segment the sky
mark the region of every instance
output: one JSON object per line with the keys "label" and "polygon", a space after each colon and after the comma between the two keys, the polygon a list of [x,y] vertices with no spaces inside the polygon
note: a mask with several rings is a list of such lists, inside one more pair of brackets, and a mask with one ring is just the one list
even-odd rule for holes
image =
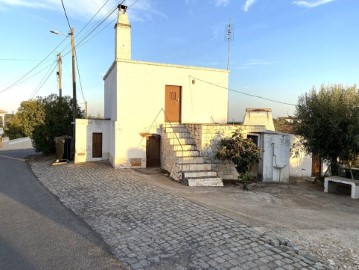
{"label": "sky", "polygon": [[[126,0],[124,4],[129,6],[128,14],[132,28],[132,59],[144,61],[227,69],[228,45],[226,30],[231,20],[232,32],[230,43],[229,121],[242,121],[246,108],[272,108],[274,117],[292,115],[299,97],[315,87],[336,83],[346,85],[359,84],[359,0],[309,0],[305,1],[281,0]],[[60,0],[0,0],[0,108],[10,113],[16,112],[21,102],[37,96],[46,96],[58,92],[56,59],[59,52],[63,54],[63,94],[72,96],[70,39],[67,35],[69,28]],[[70,24],[75,30],[75,41],[80,79],[77,73],[77,96],[80,107],[87,101],[90,115],[103,115],[103,76],[114,61],[114,27],[117,10],[106,19],[107,15],[121,1],[109,0],[63,0]],[[50,30],[58,31],[64,35],[53,35]]]}

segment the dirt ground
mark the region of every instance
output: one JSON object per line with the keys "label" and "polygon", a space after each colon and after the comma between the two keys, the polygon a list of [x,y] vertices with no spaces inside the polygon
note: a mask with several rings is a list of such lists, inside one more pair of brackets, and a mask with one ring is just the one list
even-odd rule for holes
{"label": "dirt ground", "polygon": [[146,176],[147,181],[164,189],[171,193],[178,195],[191,201],[215,210],[227,216],[240,221],[245,224],[252,226],[259,231],[273,239],[280,238],[288,239],[303,252],[313,255],[333,269],[359,269],[359,200],[351,199],[347,193],[333,194],[324,193],[323,184],[300,179],[293,179],[288,183],[266,183],[258,182],[250,185],[250,191],[243,191],[240,185],[235,183],[227,183],[224,188],[199,187],[191,188],[172,181],[158,170],[135,170]]}

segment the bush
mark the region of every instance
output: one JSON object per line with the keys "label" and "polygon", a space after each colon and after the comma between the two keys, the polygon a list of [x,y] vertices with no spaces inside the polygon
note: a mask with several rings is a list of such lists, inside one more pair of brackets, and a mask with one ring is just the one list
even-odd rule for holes
{"label": "bush", "polygon": [[235,164],[237,172],[239,173],[239,178],[241,178],[243,182],[243,189],[247,190],[247,182],[251,177],[250,173],[254,165],[259,162],[260,158],[261,151],[251,139],[243,138],[242,134],[236,131],[231,138],[225,138],[221,139],[220,147],[216,154],[216,158],[223,160],[230,160]]}

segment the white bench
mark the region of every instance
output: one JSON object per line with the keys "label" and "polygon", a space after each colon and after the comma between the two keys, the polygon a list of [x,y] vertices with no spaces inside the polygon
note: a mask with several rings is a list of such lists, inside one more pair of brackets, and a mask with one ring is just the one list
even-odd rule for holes
{"label": "white bench", "polygon": [[359,199],[359,180],[355,180],[337,176],[333,176],[329,177],[325,177],[324,182],[324,192],[328,192],[327,193],[336,191],[337,183],[348,184],[346,185],[351,185],[351,198],[354,199]]}

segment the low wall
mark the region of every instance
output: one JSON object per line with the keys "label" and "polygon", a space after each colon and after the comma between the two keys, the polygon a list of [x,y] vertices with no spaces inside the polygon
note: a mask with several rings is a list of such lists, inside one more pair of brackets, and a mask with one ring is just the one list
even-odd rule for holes
{"label": "low wall", "polygon": [[182,177],[180,171],[180,165],[176,164],[176,158],[175,151],[173,151],[173,148],[168,139],[165,132],[162,131],[161,138],[161,145],[160,149],[161,153],[160,155],[161,163],[161,168],[169,172],[170,173],[170,177],[177,181],[181,181]]}
{"label": "low wall", "polygon": [[212,164],[212,169],[218,173],[218,176],[225,180],[238,179],[238,174],[233,163],[230,161],[226,161],[220,160],[215,158],[215,155],[220,146],[220,142],[222,138],[228,137],[232,136],[234,132],[239,131],[246,137],[248,133],[264,132],[265,128],[264,126],[248,126],[242,125],[220,124],[186,124],[186,126],[189,131],[191,135],[195,140],[198,149],[205,160],[205,162]]}

